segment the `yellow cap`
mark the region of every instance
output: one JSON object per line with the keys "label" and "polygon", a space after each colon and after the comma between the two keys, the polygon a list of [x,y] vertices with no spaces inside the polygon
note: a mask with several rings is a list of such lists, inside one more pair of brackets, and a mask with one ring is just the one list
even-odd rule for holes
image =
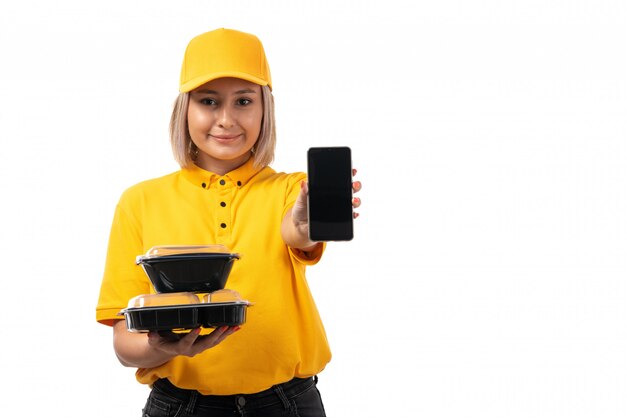
{"label": "yellow cap", "polygon": [[192,39],[187,46],[182,67],[179,88],[180,92],[188,92],[214,79],[226,77],[240,78],[261,85],[268,85],[271,89],[271,78],[269,66],[266,58],[263,46],[259,39],[254,35],[234,30],[221,28],[200,35]]}

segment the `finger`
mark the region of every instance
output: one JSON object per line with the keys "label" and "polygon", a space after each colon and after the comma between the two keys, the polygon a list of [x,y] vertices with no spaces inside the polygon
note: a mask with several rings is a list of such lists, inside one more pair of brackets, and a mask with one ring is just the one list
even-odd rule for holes
{"label": "finger", "polygon": [[240,326],[231,326],[225,331],[216,339],[215,344],[219,344],[220,343],[229,336],[241,329],[240,328]]}
{"label": "finger", "polygon": [[222,326],[213,330],[209,335],[205,336],[204,340],[202,340],[203,343],[206,342],[212,346],[213,346],[218,343],[215,342],[220,339],[224,333],[228,330],[228,326]]}
{"label": "finger", "polygon": [[352,200],[352,205],[354,208],[358,208],[361,204],[361,199],[357,197],[354,197]]}
{"label": "finger", "polygon": [[189,350],[196,340],[197,340],[201,330],[200,328],[195,328],[181,338],[178,343],[178,348],[181,352],[185,352]]}
{"label": "finger", "polygon": [[305,208],[308,200],[308,192],[309,194],[308,184],[306,181],[302,181],[300,184],[301,189],[297,197],[296,201],[294,205],[294,208],[298,209]]}
{"label": "finger", "polygon": [[360,181],[356,181],[352,183],[352,187],[354,192],[356,192],[360,191],[362,187],[362,183]]}
{"label": "finger", "polygon": [[228,336],[234,332],[227,326],[223,326],[216,329],[208,335],[204,336],[198,340],[194,346],[195,353],[198,353],[207,349],[215,346],[218,344]]}

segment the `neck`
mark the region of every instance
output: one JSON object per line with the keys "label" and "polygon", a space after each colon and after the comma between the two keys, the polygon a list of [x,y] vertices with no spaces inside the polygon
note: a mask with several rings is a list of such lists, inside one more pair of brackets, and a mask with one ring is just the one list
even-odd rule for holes
{"label": "neck", "polygon": [[252,154],[250,152],[232,160],[222,160],[211,157],[201,152],[195,162],[196,165],[205,170],[222,176],[238,168],[246,163],[250,158]]}

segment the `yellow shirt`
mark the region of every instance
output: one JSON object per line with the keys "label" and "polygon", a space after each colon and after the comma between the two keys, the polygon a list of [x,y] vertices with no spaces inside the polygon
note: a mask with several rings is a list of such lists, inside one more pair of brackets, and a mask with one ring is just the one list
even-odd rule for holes
{"label": "yellow shirt", "polygon": [[277,173],[269,167],[255,169],[251,161],[223,176],[194,167],[135,185],[124,192],[117,206],[111,231],[103,280],[95,319],[104,324],[111,325],[121,318],[118,314],[133,296],[155,292],[143,269],[135,264],[135,258],[154,246],[222,244],[242,256],[234,264],[226,286],[237,291],[254,305],[248,308],[246,321],[241,330],[217,346],[191,358],[179,356],[156,368],[137,369],[138,382],[149,384],[160,378],[168,378],[177,387],[197,390],[204,394],[222,395],[258,392],[296,377],[307,377],[319,373],[330,360],[331,354],[321,320],[305,278],[305,267],[319,261],[324,249],[322,244],[308,258],[303,252],[286,247],[281,236],[281,223],[285,213],[295,202],[305,173]]}

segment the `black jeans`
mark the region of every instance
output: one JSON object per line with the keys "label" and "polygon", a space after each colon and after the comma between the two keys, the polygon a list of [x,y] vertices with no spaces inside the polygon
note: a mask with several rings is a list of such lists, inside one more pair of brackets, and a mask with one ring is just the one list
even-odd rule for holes
{"label": "black jeans", "polygon": [[143,410],[143,417],[189,417],[193,416],[224,417],[244,416],[251,417],[326,417],[320,394],[317,388],[317,377],[303,379],[297,378],[256,394],[218,396],[212,395],[201,395],[197,391],[180,389],[171,384],[167,379],[158,380],[154,385]]}

